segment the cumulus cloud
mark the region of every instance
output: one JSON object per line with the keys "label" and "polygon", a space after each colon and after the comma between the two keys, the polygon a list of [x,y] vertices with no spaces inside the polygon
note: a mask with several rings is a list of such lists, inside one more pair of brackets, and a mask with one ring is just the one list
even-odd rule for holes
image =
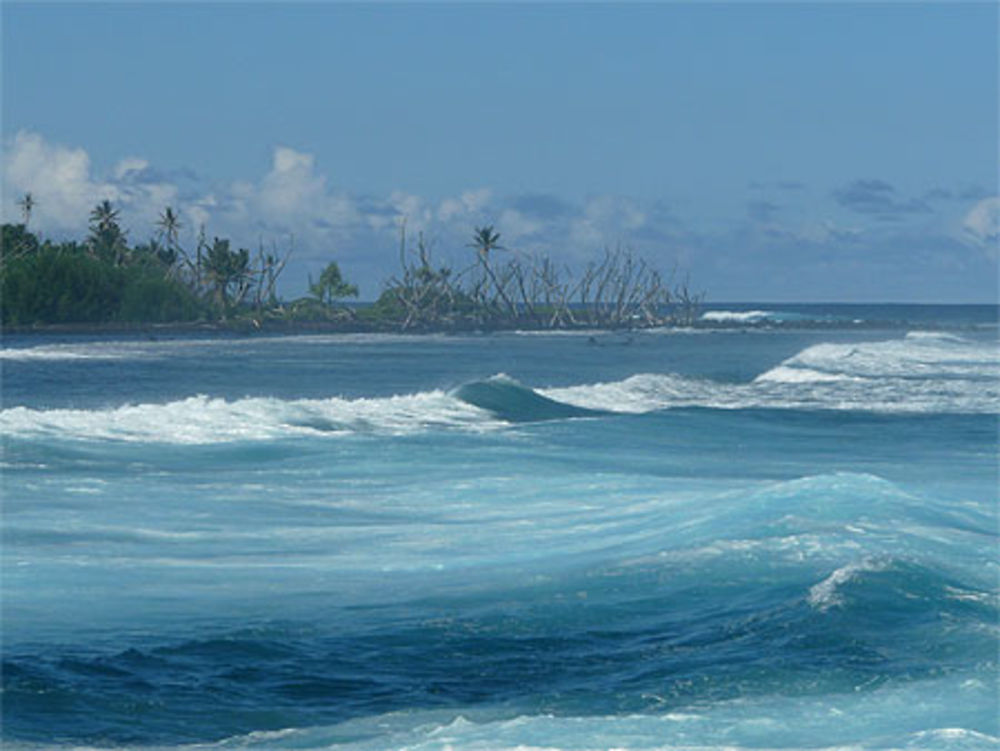
{"label": "cumulus cloud", "polygon": [[4,221],[21,221],[16,203],[25,193],[31,193],[34,200],[32,226],[54,234],[79,233],[84,229],[91,210],[97,202],[107,199],[128,210],[132,224],[144,227],[151,226],[165,205],[178,205],[179,189],[176,183],[155,174],[146,160],[138,157],[125,158],[114,167],[110,176],[103,178],[93,175],[89,156],[84,149],[50,143],[38,134],[21,130],[3,148],[4,183],[2,212]]}
{"label": "cumulus cloud", "polygon": [[93,204],[104,199],[117,200],[120,196],[119,190],[110,183],[96,181],[91,177],[90,158],[84,149],[50,144],[38,134],[22,131],[16,134],[9,145],[5,144],[3,164],[4,195],[3,212],[4,221],[18,221],[18,213],[15,202],[26,193],[31,193],[35,201],[33,216],[36,225],[46,225],[60,230],[79,226],[81,216],[85,218]]}
{"label": "cumulus cloud", "polygon": [[258,206],[270,216],[285,218],[312,214],[321,207],[326,197],[326,179],[315,171],[315,161],[313,156],[284,146],[279,146],[274,151],[271,169],[263,179],[257,189],[256,199]]}

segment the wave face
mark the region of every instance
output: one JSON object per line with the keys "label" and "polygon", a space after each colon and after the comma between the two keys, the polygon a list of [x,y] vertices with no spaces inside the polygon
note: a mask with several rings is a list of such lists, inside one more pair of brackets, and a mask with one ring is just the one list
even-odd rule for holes
{"label": "wave face", "polygon": [[596,348],[588,337],[334,338],[94,342],[110,358],[12,359],[5,363],[2,550],[3,748],[254,749],[991,749],[1000,745],[997,714],[1000,593],[995,343],[964,330],[893,334],[816,333],[637,334]]}

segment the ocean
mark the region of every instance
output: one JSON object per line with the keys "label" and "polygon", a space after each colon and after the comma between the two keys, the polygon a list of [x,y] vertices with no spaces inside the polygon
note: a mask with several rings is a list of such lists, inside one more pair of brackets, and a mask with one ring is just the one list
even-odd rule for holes
{"label": "ocean", "polygon": [[447,335],[16,334],[4,336],[2,356],[2,741],[4,749],[567,749],[993,749],[1000,748],[998,466],[1000,356],[996,306],[743,306],[713,306],[696,328],[614,332],[519,332]]}

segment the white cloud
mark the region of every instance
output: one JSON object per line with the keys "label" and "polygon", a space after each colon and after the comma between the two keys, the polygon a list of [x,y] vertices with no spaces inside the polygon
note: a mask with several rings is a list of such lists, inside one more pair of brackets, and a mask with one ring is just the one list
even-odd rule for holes
{"label": "white cloud", "polygon": [[458,198],[449,198],[442,201],[438,209],[437,217],[440,221],[447,222],[460,218],[465,219],[476,217],[484,211],[492,200],[492,193],[487,187],[463,192]]}
{"label": "white cloud", "polygon": [[1000,197],[994,196],[979,201],[965,216],[962,222],[962,236],[965,240],[985,249],[989,255],[996,258],[1000,249]]}
{"label": "white cloud", "polygon": [[277,147],[274,152],[271,171],[265,176],[256,192],[256,202],[267,216],[284,220],[296,216],[308,216],[321,209],[326,193],[326,178],[316,173],[314,156],[285,147]]}
{"label": "white cloud", "polygon": [[90,160],[86,150],[49,144],[38,134],[21,130],[4,148],[3,169],[3,221],[21,221],[16,203],[25,193],[31,193],[35,201],[32,219],[34,226],[45,226],[63,230],[85,226],[88,214],[93,205],[102,199],[118,200],[121,192],[112,184],[95,181],[90,174]]}
{"label": "white cloud", "polygon": [[420,197],[400,191],[394,191],[389,195],[388,204],[395,212],[399,219],[406,219],[408,227],[416,231],[427,230],[433,219],[433,211]]}
{"label": "white cloud", "polygon": [[590,256],[603,247],[610,246],[620,242],[628,243],[631,234],[647,226],[647,216],[636,201],[626,197],[602,195],[588,199],[581,212],[578,212],[569,218],[569,235],[572,245],[578,256]]}
{"label": "white cloud", "polygon": [[507,237],[515,241],[529,238],[538,234],[545,228],[545,224],[542,220],[530,218],[523,213],[515,209],[504,209],[498,220],[498,226],[502,227]]}
{"label": "white cloud", "polygon": [[179,188],[171,182],[144,177],[150,163],[138,157],[124,158],[114,168],[110,179],[101,179],[92,175],[90,157],[84,149],[49,143],[39,134],[22,131],[4,146],[3,164],[4,170],[3,213],[4,221],[22,221],[16,202],[27,193],[31,192],[35,203],[31,218],[32,227],[49,233],[81,235],[85,232],[90,212],[96,203],[105,199],[112,200],[128,217],[127,225],[141,230],[140,237],[145,235],[165,206],[178,206]]}
{"label": "white cloud", "polygon": [[139,175],[149,167],[149,162],[144,159],[136,157],[129,157],[120,161],[114,170],[115,178],[119,180],[125,179],[131,175]]}

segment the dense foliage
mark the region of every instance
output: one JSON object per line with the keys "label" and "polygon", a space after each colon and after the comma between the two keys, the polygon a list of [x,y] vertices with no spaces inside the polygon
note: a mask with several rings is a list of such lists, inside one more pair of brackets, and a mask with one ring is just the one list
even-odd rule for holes
{"label": "dense foliage", "polygon": [[73,322],[147,322],[190,321],[205,315],[204,306],[190,288],[168,274],[170,269],[150,248],[123,249],[123,257],[118,259],[105,248],[95,248],[74,242],[56,243],[39,241],[21,225],[3,225],[2,232],[3,255],[0,264],[0,318],[5,326]]}
{"label": "dense foliage", "polygon": [[33,202],[28,195],[21,204],[25,214],[24,224],[3,224],[0,239],[0,321],[6,326],[66,323],[146,323],[226,320],[246,316],[261,316],[280,307],[274,287],[287,259],[261,251],[254,260],[247,249],[232,250],[228,239],[216,238],[210,243],[200,236],[193,258],[178,244],[179,216],[169,207],[160,216],[158,236],[143,244],[131,245],[119,222],[118,212],[109,201],[101,201],[90,214],[90,232],[85,242],[43,242],[26,228]]}

